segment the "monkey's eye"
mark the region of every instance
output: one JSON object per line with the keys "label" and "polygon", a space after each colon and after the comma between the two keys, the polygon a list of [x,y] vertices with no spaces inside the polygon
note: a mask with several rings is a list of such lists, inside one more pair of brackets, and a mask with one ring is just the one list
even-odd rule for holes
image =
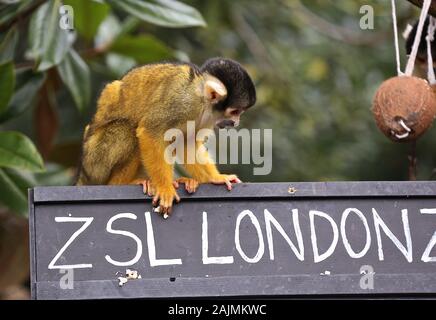
{"label": "monkey's eye", "polygon": [[240,109],[235,109],[233,110],[229,113],[233,116],[237,116],[241,114],[242,110]]}

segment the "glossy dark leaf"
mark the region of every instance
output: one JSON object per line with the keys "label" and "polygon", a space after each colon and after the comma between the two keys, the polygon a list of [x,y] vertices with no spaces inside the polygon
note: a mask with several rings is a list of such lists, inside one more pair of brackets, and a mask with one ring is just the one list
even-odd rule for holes
{"label": "glossy dark leaf", "polygon": [[105,46],[110,43],[120,34],[122,26],[118,18],[110,13],[106,18],[100,25],[97,33],[94,40],[96,47],[101,47]]}
{"label": "glossy dark leaf", "polygon": [[114,52],[133,58],[140,63],[146,63],[153,62],[159,60],[168,59],[174,57],[171,51],[164,43],[150,35],[142,35],[134,37],[129,35],[125,35],[116,39],[110,49]]}
{"label": "glossy dark leaf", "polygon": [[18,37],[18,32],[17,28],[13,27],[6,34],[3,38],[0,43],[0,63],[11,61],[13,60],[14,56],[15,48],[17,43]]}
{"label": "glossy dark leaf", "polygon": [[156,25],[170,27],[181,27],[204,26],[207,25],[200,13],[194,8],[181,2],[173,0],[151,0],[147,1],[137,0],[125,0],[121,1],[115,0],[107,0],[108,3],[117,8],[121,9],[130,14],[142,20]]}
{"label": "glossy dark leaf", "polygon": [[29,36],[30,52],[37,65],[37,70],[42,71],[46,70],[59,63],[63,60],[70,48],[70,42],[68,38],[68,30],[61,29],[59,25],[60,16],[59,12],[59,8],[61,4],[61,0],[52,0],[42,5],[32,16],[29,27]]}
{"label": "glossy dark leaf", "polygon": [[41,157],[31,140],[20,132],[10,131],[0,132],[0,167],[4,167],[20,169],[32,171],[40,171],[44,169],[44,165]]}
{"label": "glossy dark leaf", "polygon": [[7,107],[0,115],[0,123],[10,119],[20,114],[25,111],[28,107],[32,105],[34,97],[44,82],[46,77],[44,73],[34,73],[32,70],[28,69],[26,70],[21,70],[16,73],[16,81],[15,92]]}
{"label": "glossy dark leaf", "polygon": [[0,202],[7,207],[12,211],[24,216],[27,215],[28,210],[27,201],[27,188],[34,186],[35,182],[31,175],[26,174],[21,172],[9,169],[0,168]]}
{"label": "glossy dark leaf", "polygon": [[34,173],[33,175],[36,181],[36,185],[53,186],[55,185],[60,186],[72,185],[72,180],[74,173],[71,169],[68,169],[60,165],[52,163],[48,163],[46,167],[46,171],[39,173]]}
{"label": "glossy dark leaf", "polygon": [[2,9],[0,13],[0,24],[4,24],[7,23],[26,10],[33,5],[34,0],[20,0],[22,1],[17,1],[11,4],[9,4],[3,8]]}
{"label": "glossy dark leaf", "polygon": [[92,40],[96,33],[101,23],[106,17],[110,11],[110,7],[106,3],[87,0],[65,0],[63,2],[65,5],[69,5],[73,7],[74,11],[74,28],[79,34],[83,36],[88,40]]}
{"label": "glossy dark leaf", "polygon": [[72,96],[79,111],[83,111],[89,104],[91,95],[91,88],[90,71],[88,66],[84,60],[78,55],[76,51],[71,50],[67,55],[62,63],[58,67],[59,74],[64,83],[66,84]]}

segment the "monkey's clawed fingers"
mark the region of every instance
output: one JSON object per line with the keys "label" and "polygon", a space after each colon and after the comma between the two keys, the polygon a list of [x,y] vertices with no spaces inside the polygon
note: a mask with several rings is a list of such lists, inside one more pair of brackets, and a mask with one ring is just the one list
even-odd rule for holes
{"label": "monkey's clawed fingers", "polygon": [[162,214],[164,218],[166,218],[171,214],[172,210],[173,201],[175,200],[178,203],[180,200],[180,198],[173,187],[172,188],[164,189],[163,190],[159,188],[156,189],[156,193],[153,198],[152,203],[153,207],[159,207],[155,209],[155,212],[158,212]]}
{"label": "monkey's clawed fingers", "polygon": [[173,182],[174,187],[177,188],[178,188],[180,183],[185,184],[185,190],[189,193],[195,193],[199,185],[199,182],[196,180],[191,178],[183,177],[182,177],[177,179]]}
{"label": "monkey's clawed fingers", "polygon": [[242,182],[237,176],[232,174],[232,175],[221,174],[217,176],[212,178],[212,179],[210,182],[214,184],[225,184],[227,188],[229,191],[232,190],[232,183],[240,183]]}

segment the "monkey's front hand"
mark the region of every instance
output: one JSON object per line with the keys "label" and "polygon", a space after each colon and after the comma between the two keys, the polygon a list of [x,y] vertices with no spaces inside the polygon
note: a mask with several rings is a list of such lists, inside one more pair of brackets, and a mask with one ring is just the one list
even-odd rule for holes
{"label": "monkey's front hand", "polygon": [[220,175],[213,176],[210,180],[211,183],[216,184],[224,184],[226,185],[228,190],[232,190],[232,183],[240,183],[242,182],[236,175],[232,174],[229,175],[225,174],[218,174]]}
{"label": "monkey's front hand", "polygon": [[171,214],[173,201],[179,202],[180,198],[177,193],[173,185],[163,186],[156,186],[152,181],[148,180],[143,180],[138,183],[143,186],[143,190],[144,194],[148,194],[149,196],[153,196],[152,204],[155,209],[155,212],[161,213],[165,219]]}
{"label": "monkey's front hand", "polygon": [[[165,219],[171,214],[172,210],[173,201],[176,200],[177,204],[180,200],[180,198],[175,189],[173,185],[167,186],[156,186],[154,189],[155,193],[152,202],[153,206],[157,209],[154,211],[161,213]],[[156,208],[158,205],[159,204],[159,208]]]}

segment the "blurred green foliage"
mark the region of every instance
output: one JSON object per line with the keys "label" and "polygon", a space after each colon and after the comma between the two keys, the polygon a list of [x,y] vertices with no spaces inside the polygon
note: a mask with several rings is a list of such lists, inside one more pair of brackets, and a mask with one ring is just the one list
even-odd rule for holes
{"label": "blurred green foliage", "polygon": [[[173,0],[18,0],[0,3],[0,201],[16,212],[26,212],[26,188],[35,184],[54,185],[70,184],[79,158],[83,128],[93,114],[98,94],[106,83],[121,76],[135,65],[162,60],[191,61],[198,64],[213,56],[224,56],[238,60],[248,69],[257,86],[258,104],[241,119],[243,128],[273,128],[273,171],[268,176],[252,176],[252,165],[222,166],[222,170],[237,173],[245,181],[400,180],[406,179],[408,145],[391,143],[376,128],[370,109],[374,92],[383,80],[396,75],[389,1],[370,0],[360,1],[338,0],[188,0],[181,2]],[[435,166],[436,131],[433,127],[418,143],[419,179],[429,179]],[[420,11],[405,0],[398,2],[398,22],[401,31]],[[74,8],[74,31],[59,29],[59,10],[63,3]],[[361,5],[372,5],[375,15],[375,27],[372,31],[359,29]],[[27,137],[34,141],[42,157]]]}

